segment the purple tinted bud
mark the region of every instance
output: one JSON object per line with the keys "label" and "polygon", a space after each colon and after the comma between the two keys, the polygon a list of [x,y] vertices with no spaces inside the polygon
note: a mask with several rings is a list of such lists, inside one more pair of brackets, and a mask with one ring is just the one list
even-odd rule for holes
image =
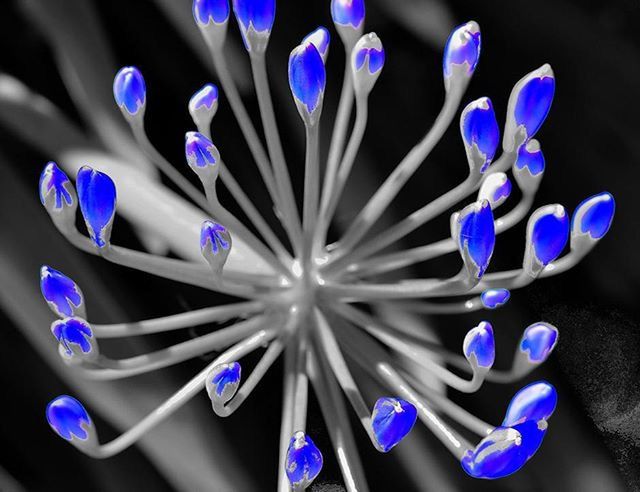
{"label": "purple tinted bud", "polygon": [[353,49],[351,61],[355,92],[359,96],[367,95],[373,88],[379,76],[384,65],[385,57],[385,52],[382,44],[376,33],[368,33],[360,38]]}
{"label": "purple tinted bud", "polygon": [[483,97],[472,102],[466,106],[462,113],[460,123],[460,128],[468,158],[473,167],[479,167],[480,172],[483,173],[492,161],[498,146],[500,138],[500,132],[491,100],[489,98]]}
{"label": "purple tinted bud", "polygon": [[488,309],[495,309],[500,307],[507,303],[510,297],[510,291],[506,289],[500,288],[498,289],[489,289],[485,291],[481,294],[481,301],[484,307]]}
{"label": "purple tinted bud", "polygon": [[487,200],[483,200],[470,205],[466,207],[458,214],[455,226],[454,237],[458,244],[461,252],[467,251],[469,258],[474,264],[477,277],[481,277],[484,273],[489,264],[495,244],[495,232],[493,216],[489,202]]}
{"label": "purple tinted bud", "polygon": [[46,412],[46,417],[49,424],[56,434],[68,441],[75,439],[85,441],[89,440],[93,424],[88,413],[80,402],[71,396],[61,395],[54,399],[47,405]]}
{"label": "purple tinted bud", "polygon": [[488,479],[502,478],[518,471],[527,461],[527,453],[522,451],[522,435],[516,429],[501,427],[497,427],[472,450],[467,451],[461,460],[461,464],[466,473],[475,478]]}
{"label": "purple tinted bud", "polygon": [[306,36],[303,40],[301,44],[311,43],[315,46],[322,58],[324,63],[326,63],[329,51],[330,43],[330,33],[326,28],[321,26],[311,33]]}
{"label": "purple tinted bud", "polygon": [[523,145],[519,148],[515,164],[516,169],[522,170],[527,169],[532,176],[537,176],[544,172],[545,166],[545,160],[538,141],[532,138],[526,145]]}
{"label": "purple tinted bud", "polygon": [[478,366],[487,369],[493,366],[495,359],[495,342],[493,330],[491,324],[483,320],[479,325],[470,330],[465,337],[463,344],[463,352],[466,358],[471,361],[474,355]]}
{"label": "purple tinted bud", "polygon": [[331,12],[332,18],[335,24],[341,26],[349,26],[356,30],[362,28],[365,16],[365,5],[364,0],[332,0],[331,5]]}
{"label": "purple tinted bud", "polygon": [[65,357],[71,357],[76,356],[83,359],[92,359],[98,356],[98,347],[90,326],[84,319],[76,317],[70,317],[62,320],[58,320],[53,323],[51,327],[51,331],[63,349]]}
{"label": "purple tinted bud", "polygon": [[297,490],[307,488],[319,474],[323,465],[323,457],[320,451],[311,439],[302,431],[298,431],[292,436],[286,456],[285,469],[289,481],[292,487]]}
{"label": "purple tinted bud", "polygon": [[592,239],[597,240],[601,239],[608,231],[611,225],[615,211],[615,201],[612,195],[606,191],[586,199],[580,203],[573,214],[572,223],[572,234],[577,235],[588,234]]}
{"label": "purple tinted bud", "polygon": [[470,21],[454,29],[450,35],[445,46],[443,60],[443,68],[445,80],[445,85],[448,91],[448,84],[446,81],[457,74],[466,78],[470,77],[473,73],[478,63],[481,49],[481,39],[480,28],[476,22]]}
{"label": "purple tinted bud", "polygon": [[526,421],[530,421],[537,422],[541,420],[548,420],[555,410],[557,403],[557,393],[554,387],[549,383],[545,381],[537,381],[526,386],[518,391],[511,400],[506,413],[502,426],[511,427]]}
{"label": "purple tinted bud", "polygon": [[528,362],[536,364],[541,364],[546,360],[556,346],[558,338],[558,329],[548,323],[540,322],[531,325],[525,329],[520,342],[519,348],[522,353],[528,355]]}
{"label": "purple tinted bud", "polygon": [[261,53],[265,51],[275,18],[275,11],[276,7],[275,0],[233,0],[233,8],[243,39],[245,46],[249,52]]}
{"label": "purple tinted bud", "polygon": [[83,295],[80,289],[74,281],[57,270],[45,265],[40,268],[40,285],[42,294],[49,306],[55,314],[62,318],[77,315],[84,316],[84,300]]}
{"label": "purple tinted bud", "polygon": [[113,90],[115,100],[125,116],[134,116],[143,114],[146,104],[146,87],[144,79],[140,71],[134,67],[124,67],[119,70],[114,79]]}
{"label": "purple tinted bud", "polygon": [[305,123],[313,125],[317,123],[322,106],[326,82],[325,66],[317,49],[312,43],[306,43],[294,48],[289,58],[289,84],[299,112]]}
{"label": "purple tinted bud", "polygon": [[211,22],[218,24],[226,23],[228,20],[230,12],[228,0],[193,0],[193,15],[196,22],[199,26],[205,26]]}
{"label": "purple tinted bud", "polygon": [[237,361],[217,366],[209,373],[206,384],[207,391],[212,402],[224,404],[232,399],[238,389],[241,378],[241,366]]}
{"label": "purple tinted bud", "polygon": [[560,205],[551,205],[537,210],[532,216],[530,220],[530,239],[536,259],[542,266],[546,266],[557,258],[565,247],[569,236],[569,218],[564,208]]}
{"label": "purple tinted bud", "polygon": [[417,411],[414,405],[406,401],[401,399],[385,397],[377,400],[372,413],[372,427],[376,441],[384,453],[388,452],[402,440],[412,430],[417,418]]}
{"label": "purple tinted bud", "polygon": [[232,243],[231,236],[226,228],[220,224],[212,221],[205,221],[202,225],[200,239],[200,245],[202,254],[216,272],[220,272],[225,264],[231,249]]}
{"label": "purple tinted bud", "polygon": [[39,189],[39,195],[42,204],[46,206],[46,199],[50,194],[52,197],[51,207],[52,211],[59,211],[67,207],[74,207],[76,204],[76,195],[73,186],[65,173],[58,167],[56,163],[51,161],[45,167],[40,176]]}
{"label": "purple tinted bud", "polygon": [[190,167],[195,170],[210,167],[217,167],[219,159],[219,154],[215,146],[209,139],[199,132],[187,132],[185,136],[185,156]]}
{"label": "purple tinted bud", "polygon": [[115,185],[109,176],[93,169],[88,166],[83,166],[78,172],[76,179],[80,208],[91,238],[98,248],[104,248],[109,243],[116,207],[116,190]]}

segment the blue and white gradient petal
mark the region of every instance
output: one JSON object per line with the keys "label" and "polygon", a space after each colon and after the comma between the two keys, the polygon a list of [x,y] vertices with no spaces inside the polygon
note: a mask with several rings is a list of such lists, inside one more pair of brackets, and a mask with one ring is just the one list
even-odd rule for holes
{"label": "blue and white gradient petal", "polygon": [[225,23],[228,21],[230,13],[229,2],[228,0],[193,0],[193,4],[192,8],[194,19],[199,26],[205,26],[210,23],[221,24]]}
{"label": "blue and white gradient petal", "polygon": [[82,292],[76,283],[71,279],[59,271],[46,265],[41,267],[40,272],[40,286],[42,294],[49,306],[56,315],[62,318],[76,316],[85,317],[84,298]]}
{"label": "blue and white gradient petal", "polygon": [[288,69],[290,87],[299,112],[305,124],[313,126],[317,123],[321,112],[326,83],[326,72],[322,57],[313,43],[304,43],[293,50],[290,55]]}
{"label": "blue and white gradient petal", "polygon": [[204,128],[208,129],[214,116],[217,112],[219,104],[219,95],[217,86],[213,84],[208,83],[191,96],[188,106],[189,112],[195,124],[200,128]]}
{"label": "blue and white gradient petal", "polygon": [[500,141],[500,132],[496,117],[491,100],[486,97],[482,97],[468,104],[464,109],[461,115],[460,124],[460,129],[470,165],[475,169],[479,169],[479,172],[483,173],[492,161],[494,157]]}
{"label": "blue and white gradient petal", "polygon": [[331,15],[336,26],[350,27],[356,30],[362,29],[365,17],[365,4],[364,0],[332,0],[331,5]]}
{"label": "blue and white gradient petal", "polygon": [[455,28],[450,35],[445,46],[443,58],[443,68],[445,87],[447,91],[461,83],[465,84],[473,74],[477,66],[479,60],[481,49],[481,37],[479,25],[474,21],[470,21]]}
{"label": "blue and white gradient petal", "polygon": [[328,30],[324,27],[321,26],[306,36],[303,40],[301,44],[311,43],[315,46],[322,58],[324,63],[326,64],[329,52],[330,44],[330,34]]}
{"label": "blue and white gradient petal", "polygon": [[453,215],[452,234],[464,258],[468,258],[474,265],[466,265],[477,279],[483,276],[488,266],[492,256],[495,244],[495,231],[493,215],[488,200],[482,200],[465,207],[460,213]]}
{"label": "blue and white gradient petal", "polygon": [[291,485],[295,490],[307,488],[319,474],[323,465],[323,457],[321,452],[312,440],[301,431],[296,431],[291,439],[286,456],[285,467],[286,474]]}
{"label": "blue and white gradient petal", "polygon": [[80,207],[83,216],[90,236],[97,248],[104,248],[109,243],[116,207],[116,189],[115,185],[109,176],[93,169],[88,166],[84,166],[78,171],[76,182]]}
{"label": "blue and white gradient petal", "polygon": [[60,395],[49,403],[46,408],[46,417],[49,424],[53,431],[65,440],[70,441],[77,440],[84,441],[88,441],[92,438],[93,430],[93,423],[88,413],[82,404],[76,399],[67,395]]}
{"label": "blue and white gradient petal", "polygon": [[521,353],[526,355],[527,361],[532,364],[541,364],[547,359],[556,346],[558,339],[558,329],[547,323],[539,322],[531,325],[525,329],[519,344],[519,349]]}
{"label": "blue and white gradient petal", "polygon": [[187,162],[190,167],[199,177],[205,186],[215,182],[219,174],[219,169],[220,155],[218,150],[211,140],[204,135],[198,132],[187,132],[185,135],[185,155]]}
{"label": "blue and white gradient petal", "polygon": [[228,258],[232,245],[232,240],[228,230],[222,225],[213,221],[208,220],[202,223],[200,239],[200,246],[202,254],[209,263],[212,269],[217,273],[221,272]]}
{"label": "blue and white gradient petal", "polygon": [[241,365],[237,362],[233,362],[226,364],[222,364],[214,368],[209,374],[207,378],[206,387],[207,391],[212,402],[223,404],[232,399],[238,389],[241,378]]}
{"label": "blue and white gradient petal", "polygon": [[120,69],[114,78],[113,87],[114,98],[124,115],[127,117],[143,116],[146,105],[146,87],[144,78],[141,72],[135,67],[129,66]]}
{"label": "blue and white gradient petal", "polygon": [[495,309],[501,307],[509,301],[510,295],[510,291],[501,287],[496,289],[489,289],[484,291],[481,295],[481,301],[483,305],[486,309]]}
{"label": "blue and white gradient petal", "polygon": [[412,430],[417,418],[417,411],[414,405],[402,399],[387,397],[377,399],[371,417],[372,428],[376,441],[383,452],[388,452],[402,440]]}
{"label": "blue and white gradient petal", "polygon": [[586,199],[580,203],[574,212],[572,220],[572,236],[588,235],[593,240],[599,240],[606,235],[611,226],[615,212],[615,201],[613,196],[607,192],[602,192]]}
{"label": "blue and white gradient petal", "polygon": [[233,8],[241,33],[246,49],[251,53],[263,53],[266,49],[275,18],[275,14],[276,4],[275,0],[233,0]]}
{"label": "blue and white gradient petal", "polygon": [[483,181],[477,197],[478,201],[483,200],[488,200],[493,211],[494,210],[505,202],[509,197],[512,190],[512,186],[511,182],[505,173],[499,172],[495,172],[486,176],[486,177]]}
{"label": "blue and white gradient petal", "polygon": [[527,244],[525,255],[524,268],[530,274],[535,276],[544,267],[555,260],[561,254],[567,243],[569,236],[569,216],[561,205],[556,204],[542,207],[534,212],[529,219],[527,230]]}
{"label": "blue and white gradient petal", "polygon": [[477,366],[481,368],[488,369],[492,367],[495,361],[495,340],[492,326],[489,322],[483,321],[468,332],[463,342],[463,352],[466,358],[471,362],[475,359]]}
{"label": "blue and white gradient petal", "polygon": [[466,473],[475,478],[486,479],[498,479],[514,473],[520,469],[527,461],[527,452],[523,452],[523,441],[521,433],[515,429],[507,427],[497,427],[472,450],[468,450],[461,460],[462,467]]}
{"label": "blue and white gradient petal", "polygon": [[548,420],[554,412],[557,404],[557,392],[553,385],[545,381],[536,381],[526,386],[518,391],[511,400],[506,412],[502,425],[506,427],[511,427],[526,421],[532,421],[537,422],[541,420]]}
{"label": "blue and white gradient petal", "polygon": [[381,72],[385,62],[385,51],[381,41],[375,33],[368,33],[361,37],[356,44],[352,52],[351,59],[351,67],[356,95],[360,97],[368,95],[373,88]]}

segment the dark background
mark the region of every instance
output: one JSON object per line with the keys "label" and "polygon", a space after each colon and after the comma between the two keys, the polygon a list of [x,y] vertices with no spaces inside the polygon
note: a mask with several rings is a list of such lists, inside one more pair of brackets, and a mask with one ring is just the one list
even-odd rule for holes
{"label": "dark background", "polygon": [[[511,87],[522,75],[549,61],[558,79],[553,110],[539,135],[548,165],[535,206],[558,202],[572,210],[583,198],[607,189],[617,200],[617,216],[607,238],[574,270],[514,293],[508,307],[496,313],[433,320],[445,343],[456,350],[466,330],[484,316],[495,324],[498,347],[498,365],[507,363],[523,327],[542,318],[560,328],[560,343],[553,358],[529,379],[547,378],[558,388],[561,401],[542,450],[517,475],[494,483],[471,480],[419,424],[407,441],[424,448],[422,455],[396,452],[382,456],[373,451],[354,421],[354,428],[372,490],[413,490],[409,469],[422,468],[430,477],[419,490],[640,490],[640,343],[638,293],[640,279],[638,169],[640,61],[639,2],[617,0],[595,7],[579,1],[419,1],[367,0],[367,29],[377,31],[387,50],[387,64],[372,97],[369,126],[351,185],[356,187],[338,214],[338,223],[348,223],[368,195],[431,124],[443,99],[440,50],[450,27],[472,18],[480,23],[483,32],[481,61],[465,101],[489,95],[501,120]],[[44,405],[56,395],[73,391],[22,335],[31,326],[47,332],[50,319],[37,292],[38,266],[47,263],[69,274],[83,286],[93,321],[102,322],[142,319],[215,303],[210,294],[106,264],[76,251],[57,234],[37,201],[36,180],[49,157],[0,125],[0,167],[2,174],[0,201],[0,299],[0,376],[3,387],[0,426],[0,489],[10,489],[12,479],[28,490],[172,490],[182,482],[137,447],[105,462],[89,460],[51,433],[44,418]],[[152,139],[171,161],[182,167],[183,132],[192,128],[185,105],[194,89],[216,79],[152,1],[93,1],[117,66],[134,64],[144,72],[148,89],[148,128]],[[217,459],[229,461],[228,472],[246,477],[237,490],[271,490],[275,488],[281,393],[281,363],[277,363],[241,410],[222,423],[215,421],[205,397],[194,399],[189,415],[179,412]],[[52,100],[71,119],[83,125],[56,69],[56,61],[37,14],[40,1],[7,1],[0,16],[0,68]],[[286,61],[291,47],[318,25],[330,26],[329,1],[281,1],[269,51],[271,83],[287,153],[297,189],[302,189],[303,130],[287,90]],[[466,165],[458,134],[453,127],[396,201],[389,217],[400,218],[464,179]],[[249,154],[223,98],[214,126],[214,140],[244,186],[262,208],[269,208]],[[198,359],[118,387],[125,404],[148,385],[158,385],[158,403],[204,364]],[[487,384],[478,394],[463,397],[452,391],[453,398],[488,421],[498,421],[516,387]],[[325,468],[313,490],[341,490],[341,479],[320,414],[312,396],[308,429],[325,453]],[[508,267],[521,261],[523,225],[500,237],[492,268]],[[341,82],[343,55],[336,38],[330,56],[324,122],[332,119]],[[256,115],[246,57],[239,49],[237,28],[230,22],[230,36],[239,55],[232,63],[250,110]],[[196,333],[182,333],[112,346],[116,354],[168,345]],[[409,237],[406,245],[423,244],[446,234],[447,217]],[[415,275],[450,275],[454,258],[417,266]],[[141,248],[130,226],[118,220],[113,242]],[[77,1],[49,3],[73,26]],[[181,441],[165,440],[184,460],[197,451]],[[96,418],[102,440],[117,435],[110,423]],[[168,422],[155,432],[171,436]],[[428,456],[406,468],[401,462]],[[112,81],[103,80],[106,97]]]}

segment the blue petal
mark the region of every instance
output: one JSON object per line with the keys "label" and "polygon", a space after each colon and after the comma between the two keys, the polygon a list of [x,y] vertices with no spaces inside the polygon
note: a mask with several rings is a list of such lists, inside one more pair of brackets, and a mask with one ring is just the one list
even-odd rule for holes
{"label": "blue petal", "polygon": [[185,153],[188,163],[199,168],[203,168],[207,166],[214,166],[217,162],[215,155],[215,145],[205,136],[198,132],[187,132],[185,138]]}
{"label": "blue petal", "polygon": [[546,266],[558,257],[566,245],[569,235],[569,220],[567,215],[563,208],[559,207],[554,211],[540,217],[535,223],[533,227],[532,240],[536,256],[542,265]]}
{"label": "blue petal", "polygon": [[228,232],[226,228],[220,224],[212,221],[205,221],[202,226],[201,230],[200,243],[201,251],[205,251],[207,247],[215,256],[222,250],[229,250],[230,244],[227,238],[228,236]]}
{"label": "blue petal", "polygon": [[501,427],[497,427],[494,431],[482,440],[474,450],[468,450],[461,460],[462,467],[471,477],[485,479],[495,479],[504,477],[516,472],[526,463],[528,450],[523,450],[522,446],[523,442],[522,436],[516,429]]}
{"label": "blue petal", "polygon": [[285,466],[288,479],[293,487],[300,486],[306,486],[312,482],[319,474],[323,465],[323,456],[310,437],[306,436],[303,432],[300,431],[295,433],[291,439],[287,453]]}
{"label": "blue petal", "polygon": [[321,26],[311,33],[306,36],[303,40],[301,44],[310,43],[314,44],[314,45],[324,60],[326,57],[329,49],[330,43],[330,33],[326,28]]}
{"label": "blue petal", "polygon": [[512,185],[511,181],[507,178],[503,185],[499,186],[495,191],[492,202],[498,202],[501,198],[505,198],[505,199],[509,197],[512,190]]}
{"label": "blue petal", "polygon": [[231,362],[233,363],[226,364],[224,368],[218,372],[217,372],[212,381],[215,386],[217,395],[221,397],[227,384],[237,385],[241,378],[241,365],[237,362]]}
{"label": "blue petal", "polygon": [[443,60],[443,67],[445,78],[451,75],[453,65],[461,65],[466,62],[469,66],[468,71],[469,75],[473,73],[479,60],[481,45],[481,36],[477,25],[473,22],[469,22],[455,28],[450,35],[445,46]]}
{"label": "blue petal", "polygon": [[495,359],[495,342],[493,330],[490,323],[483,321],[476,327],[470,330],[465,337],[463,345],[465,355],[469,360],[474,353],[479,367],[488,368],[493,366]]}
{"label": "blue petal", "polygon": [[146,87],[144,79],[140,71],[134,67],[124,67],[118,71],[115,77],[113,85],[113,91],[115,100],[118,106],[123,107],[132,115],[137,114],[140,108],[146,104]]}
{"label": "blue petal", "polygon": [[484,200],[478,210],[470,213],[463,217],[460,230],[459,243],[462,248],[467,248],[472,259],[479,269],[478,275],[482,276],[487,268],[492,255],[495,244],[495,232],[493,215],[488,201]]}
{"label": "blue petal", "polygon": [[217,103],[219,95],[217,86],[210,83],[205,85],[192,96],[189,103],[189,107],[194,109],[198,109],[204,107],[209,110]]}
{"label": "blue petal", "polygon": [[78,172],[76,181],[80,207],[90,235],[95,244],[99,247],[104,247],[106,243],[105,233],[112,222],[114,217],[116,205],[116,189],[114,184],[108,175],[94,170],[87,166],[83,166]]}
{"label": "blue petal", "polygon": [[493,159],[500,140],[500,132],[491,100],[485,97],[477,100],[469,104],[463,113],[463,118],[461,123],[462,129],[462,134],[466,145],[469,149],[475,144],[484,156],[486,161],[482,171],[484,171],[488,165]]}
{"label": "blue petal", "polygon": [[211,18],[217,24],[225,23],[228,20],[230,11],[228,0],[193,0],[193,16],[197,23],[205,25],[209,23]]}
{"label": "blue petal", "polygon": [[83,299],[80,289],[74,281],[60,272],[48,266],[43,266],[40,271],[40,285],[42,294],[46,301],[54,307],[57,314],[61,316],[68,317],[73,316],[76,309],[82,305]]}
{"label": "blue petal", "polygon": [[306,43],[295,48],[289,57],[289,81],[292,93],[297,100],[305,106],[309,114],[313,112],[318,106],[322,99],[325,90],[326,80],[326,76],[325,67],[321,56],[315,46],[311,43]]}
{"label": "blue petal", "polygon": [[[612,195],[606,191],[586,199],[580,203],[576,209],[573,216],[573,221],[575,221],[576,217],[580,217],[579,231],[584,234],[588,233],[594,239],[601,239],[608,231],[611,225],[615,211],[615,201]],[[576,226],[574,223],[573,227],[575,231]]]}
{"label": "blue petal", "polygon": [[41,174],[39,184],[39,193],[41,202],[44,206],[47,195],[52,192],[55,194],[55,201],[54,205],[55,209],[59,210],[65,206],[71,206],[73,203],[73,198],[68,189],[72,188],[71,183],[66,174],[57,166],[55,162],[49,162],[45,167]]}
{"label": "blue petal", "polygon": [[374,74],[383,68],[385,60],[385,53],[384,48],[378,50],[374,48],[362,48],[356,53],[355,60],[355,65],[357,70],[360,70],[363,66],[367,58],[369,59],[369,73]]}
{"label": "blue petal", "polygon": [[69,356],[73,355],[73,351],[70,345],[73,344],[79,347],[84,354],[89,354],[92,350],[90,339],[94,337],[91,329],[87,322],[79,318],[67,318],[55,322],[52,327],[52,331],[57,340],[64,348]]}
{"label": "blue petal", "polygon": [[512,399],[508,407],[502,426],[506,426],[511,427],[524,422],[529,421],[537,422],[541,420],[548,420],[555,410],[557,403],[557,393],[554,387],[549,383],[545,381],[537,381],[526,386],[517,392]]}
{"label": "blue petal", "polygon": [[400,442],[412,429],[417,419],[417,411],[414,405],[402,399],[384,397],[377,400],[372,413],[372,427],[376,440],[384,452],[387,452]]}
{"label": "blue petal", "polygon": [[535,150],[530,150],[527,145],[522,145],[518,151],[515,166],[519,169],[528,168],[531,175],[535,176],[543,172],[545,168],[545,159],[542,150],[539,148]]}
{"label": "blue petal", "polygon": [[502,306],[509,300],[510,296],[510,291],[502,288],[496,289],[489,289],[485,291],[481,294],[481,301],[484,307],[488,309],[494,309]]}
{"label": "blue petal", "polygon": [[515,120],[517,125],[523,125],[526,131],[527,139],[534,136],[546,118],[552,104],[555,88],[555,78],[552,76],[542,76],[532,78],[523,85],[519,92],[517,102],[515,108]]}
{"label": "blue petal", "polygon": [[555,346],[558,336],[558,332],[556,328],[546,323],[536,323],[526,328],[524,332],[520,345],[520,350],[524,353],[528,353],[529,361],[537,363],[541,363],[545,361]]}
{"label": "blue petal", "polygon": [[81,403],[73,397],[65,395],[61,395],[54,399],[47,405],[46,412],[46,417],[49,424],[54,431],[61,437],[69,441],[75,436],[77,439],[85,440],[89,437],[82,424],[89,426],[91,425],[91,420],[87,412]]}
{"label": "blue petal", "polygon": [[257,33],[262,33],[271,31],[275,18],[275,0],[233,0],[233,10],[238,21],[245,30],[249,30],[251,24]]}
{"label": "blue petal", "polygon": [[522,435],[521,454],[528,460],[533,457],[540,447],[546,434],[547,426],[546,421],[537,421],[529,420],[512,427]]}
{"label": "blue petal", "polygon": [[364,0],[332,0],[331,5],[331,13],[334,23],[343,26],[349,25],[357,29],[362,25],[365,17],[365,4]]}

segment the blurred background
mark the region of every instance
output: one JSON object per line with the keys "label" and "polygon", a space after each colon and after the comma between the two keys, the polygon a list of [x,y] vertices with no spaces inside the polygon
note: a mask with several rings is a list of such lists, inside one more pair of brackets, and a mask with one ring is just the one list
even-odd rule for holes
{"label": "blurred background", "polygon": [[[523,75],[548,61],[557,77],[556,97],[549,117],[538,136],[548,161],[536,206],[559,202],[571,210],[585,198],[606,189],[616,197],[617,214],[608,236],[576,269],[515,292],[502,311],[428,320],[446,344],[457,351],[465,332],[483,317],[495,324],[499,367],[507,365],[524,326],[543,319],[560,329],[560,343],[552,359],[527,380],[546,378],[558,388],[560,401],[544,446],[525,468],[512,477],[494,482],[472,480],[421,425],[389,456],[376,453],[356,424],[354,429],[372,490],[612,491],[640,489],[640,342],[639,173],[640,4],[635,0],[616,0],[595,5],[573,0],[467,2],[460,0],[367,0],[367,30],[375,30],[385,45],[388,60],[371,100],[369,124],[346,199],[341,204],[336,225],[348,224],[368,197],[431,124],[442,103],[441,50],[452,27],[472,18],[482,26],[482,59],[464,101],[490,96],[501,121],[511,88]],[[45,263],[70,275],[82,286],[93,322],[119,322],[165,315],[221,302],[212,294],[117,267],[74,250],[53,228],[37,197],[38,175],[50,156],[47,145],[100,145],[85,111],[108,105],[118,121],[117,108],[110,102],[112,77],[121,65],[137,65],[145,75],[148,91],[147,128],[158,148],[192,180],[184,164],[183,133],[193,128],[186,107],[190,95],[207,81],[216,82],[191,16],[189,0],[6,0],[0,16],[0,72],[16,78],[54,103],[75,130],[57,132],[61,125],[22,124],[20,109],[0,100],[0,321],[0,375],[3,391],[0,425],[0,490],[238,490],[275,490],[277,474],[282,364],[278,362],[242,408],[226,421],[214,418],[206,395],[199,396],[136,446],[114,458],[101,462],[86,457],[51,433],[43,414],[47,402],[60,393],[79,395],[96,419],[102,441],[113,437],[147,413],[204,366],[202,359],[117,383],[88,383],[73,376],[60,364],[48,327],[53,318],[39,294],[38,270]],[[302,183],[303,130],[290,96],[286,76],[287,55],[303,36],[321,24],[332,28],[328,0],[280,0],[268,56],[272,90],[296,188]],[[466,172],[463,147],[455,125],[399,196],[381,226],[402,217],[462,181]],[[270,207],[244,142],[223,97],[213,128],[214,140],[250,196],[262,207]],[[471,397],[451,391],[451,398],[486,420],[497,423],[517,386],[487,385]],[[325,468],[312,490],[343,491],[344,487],[317,404],[311,396],[308,430],[325,453]],[[168,345],[208,330],[206,326],[192,331],[101,344],[105,351],[119,357]],[[230,24],[229,58],[251,114],[257,116],[248,63],[235,25]],[[342,80],[344,54],[336,41],[329,56],[323,139],[327,140]],[[523,224],[499,238],[492,268],[509,268],[521,261],[525,231]],[[448,214],[409,237],[404,246],[424,244],[447,235]],[[412,273],[428,276],[451,274],[454,257],[418,265]],[[135,230],[118,218],[113,242],[143,250]],[[91,91],[83,91],[62,69],[70,63],[81,63]],[[2,76],[0,94],[9,82]]]}

